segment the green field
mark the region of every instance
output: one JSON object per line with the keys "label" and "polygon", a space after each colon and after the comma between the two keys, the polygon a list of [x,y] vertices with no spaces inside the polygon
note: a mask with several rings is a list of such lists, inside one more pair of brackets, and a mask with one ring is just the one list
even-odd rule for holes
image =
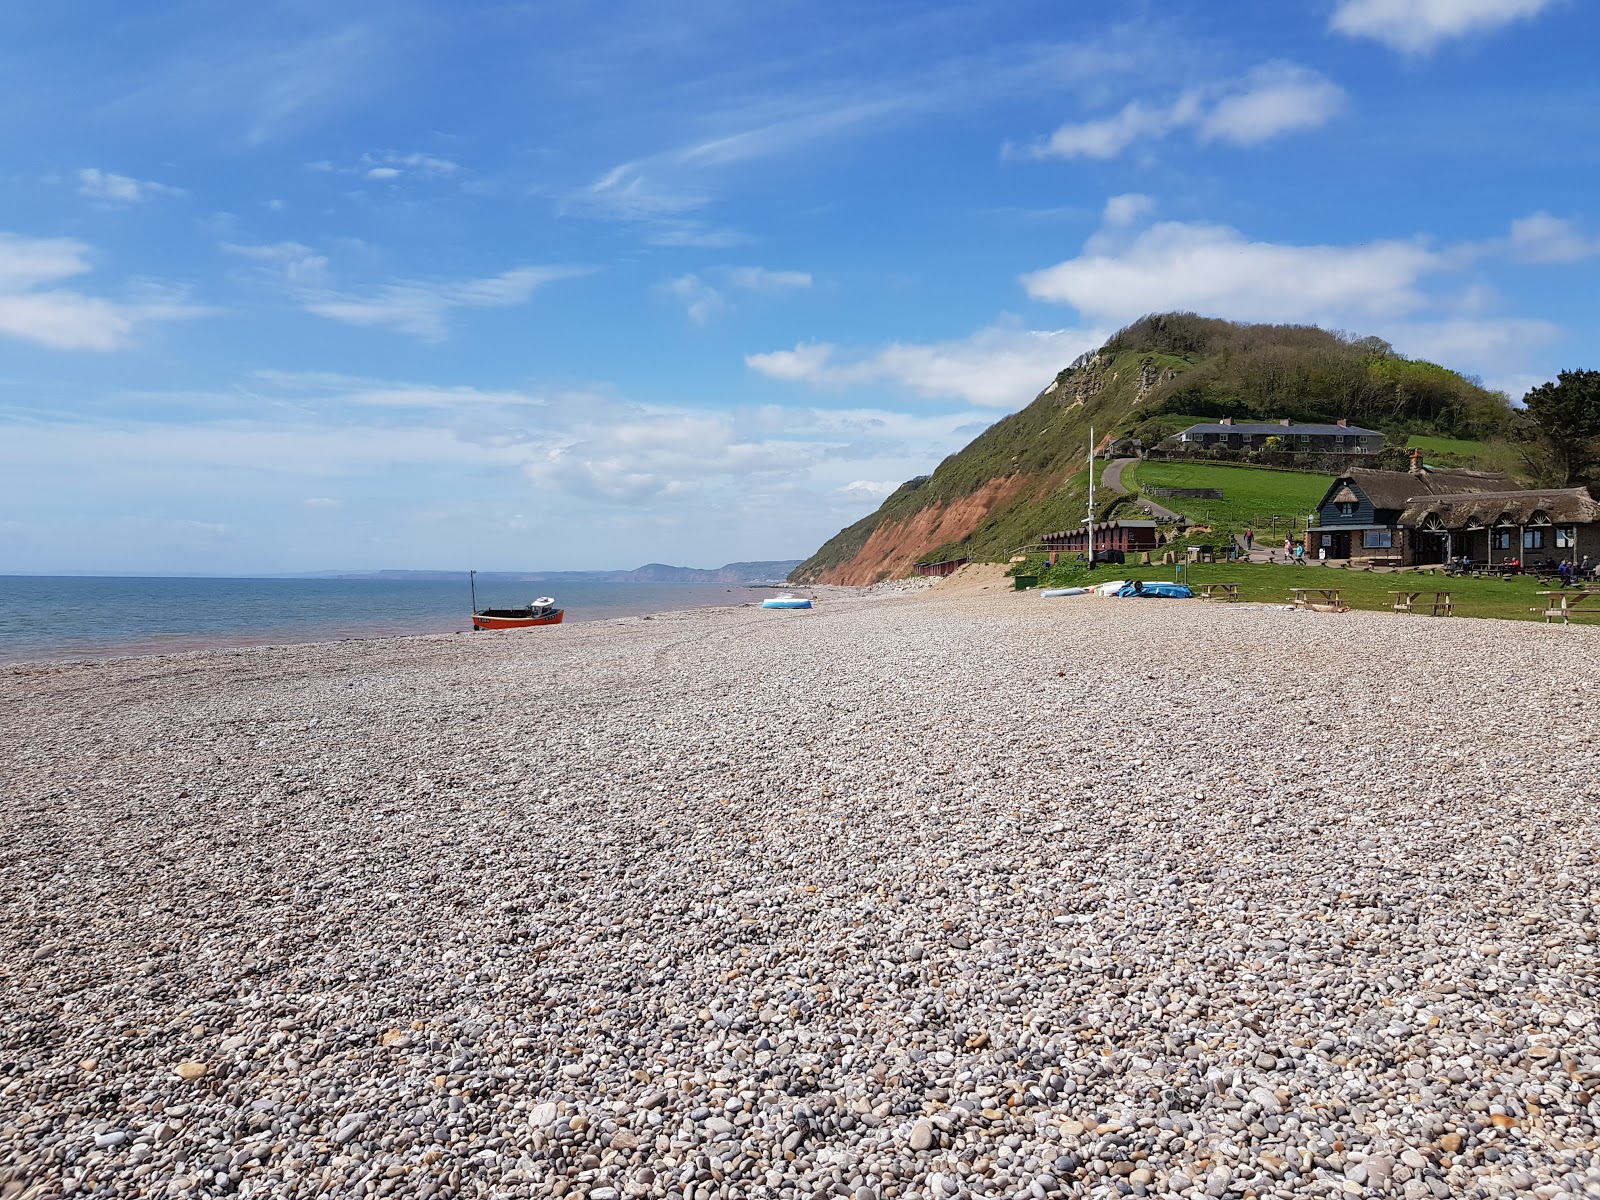
{"label": "green field", "polygon": [[1223,465],[1145,461],[1127,467],[1122,482],[1133,492],[1148,487],[1213,488],[1223,491],[1223,500],[1150,497],[1154,501],[1185,516],[1193,524],[1209,525],[1218,532],[1240,533],[1247,528],[1255,530],[1263,543],[1293,528],[1304,529],[1307,515],[1314,511],[1333,479],[1326,475]]}
{"label": "green field", "polygon": [[1483,453],[1487,448],[1487,442],[1418,435],[1411,435],[1407,441],[1407,448],[1419,448],[1426,451],[1463,457],[1472,457]]}
{"label": "green field", "polygon": [[[1419,571],[1383,572],[1257,563],[1197,564],[1188,567],[1186,581],[1193,585],[1216,582],[1238,582],[1242,600],[1288,604],[1293,587],[1339,587],[1344,601],[1352,608],[1392,612],[1393,591],[1405,588],[1450,590],[1457,616],[1529,620],[1543,620],[1544,598],[1535,594],[1550,587],[1522,576],[1512,580],[1459,578]],[[1093,575],[1100,579],[1174,580],[1174,566],[1131,566],[1098,566]],[[1411,614],[1394,614],[1401,619],[1419,619]],[[1595,618],[1585,623],[1600,621],[1600,608],[1595,609]]]}

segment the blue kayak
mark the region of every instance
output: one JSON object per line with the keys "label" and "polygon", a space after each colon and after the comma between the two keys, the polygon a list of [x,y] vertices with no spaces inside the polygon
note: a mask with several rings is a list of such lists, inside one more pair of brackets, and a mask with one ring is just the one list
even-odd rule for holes
{"label": "blue kayak", "polygon": [[789,597],[778,597],[762,600],[761,607],[767,609],[808,609],[812,608],[812,602],[809,598]]}
{"label": "blue kayak", "polygon": [[1118,597],[1129,598],[1193,598],[1193,592],[1188,586],[1169,582],[1146,582],[1141,584],[1128,583],[1117,592]]}

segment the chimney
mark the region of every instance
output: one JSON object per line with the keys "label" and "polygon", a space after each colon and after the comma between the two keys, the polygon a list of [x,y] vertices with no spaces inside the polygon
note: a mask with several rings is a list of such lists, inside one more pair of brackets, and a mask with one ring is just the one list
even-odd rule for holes
{"label": "chimney", "polygon": [[1411,451],[1410,460],[1410,469],[1412,473],[1420,475],[1425,470],[1423,459],[1424,456],[1422,448],[1415,448]]}
{"label": "chimney", "polygon": [[1341,418],[1336,423],[1339,428],[1348,428],[1348,419]]}
{"label": "chimney", "polygon": [[1282,418],[1284,419],[1280,419],[1278,423],[1282,426],[1288,427],[1292,424],[1291,420],[1287,418]]}
{"label": "chimney", "polygon": [[1224,426],[1231,426],[1233,423],[1233,418],[1230,416],[1225,416],[1220,418],[1219,423]]}

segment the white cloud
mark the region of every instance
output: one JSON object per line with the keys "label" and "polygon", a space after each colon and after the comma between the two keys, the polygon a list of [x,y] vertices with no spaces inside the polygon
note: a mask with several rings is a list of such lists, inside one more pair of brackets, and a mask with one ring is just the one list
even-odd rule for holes
{"label": "white cloud", "polygon": [[447,317],[455,310],[466,308],[510,307],[527,302],[537,287],[582,273],[579,269],[562,267],[521,267],[487,278],[457,282],[428,282],[406,281],[386,285],[367,295],[327,294],[309,297],[303,306],[314,314],[349,324],[388,329],[430,340],[442,339],[447,333]]}
{"label": "white cloud", "polygon": [[317,509],[322,510],[342,507],[342,502],[338,499],[326,497],[308,497],[303,502],[303,506],[309,509]]}
{"label": "white cloud", "polygon": [[1416,285],[1428,273],[1446,269],[1453,261],[1418,242],[1390,241],[1351,246],[1301,246],[1249,241],[1236,230],[1221,226],[1167,222],[1146,229],[1120,252],[1092,250],[1076,258],[1025,276],[1021,280],[1032,298],[1069,304],[1087,316],[1112,321],[1128,320],[1150,312],[1186,310],[1250,321],[1300,321],[1342,316],[1391,316],[1413,311],[1426,302]]}
{"label": "white cloud", "polygon": [[1577,262],[1600,254],[1600,237],[1587,236],[1574,222],[1542,212],[1538,212],[1511,222],[1508,250],[1512,258],[1522,262],[1548,264]]}
{"label": "white cloud", "polygon": [[1316,71],[1290,63],[1276,62],[1256,66],[1244,78],[1209,87],[1187,89],[1169,103],[1153,104],[1134,99],[1112,116],[1061,126],[1051,136],[1025,150],[1034,158],[1115,158],[1137,142],[1162,139],[1181,128],[1193,128],[1199,141],[1223,141],[1242,146],[1255,145],[1289,131],[1321,126],[1341,109],[1345,95],[1338,86]]}
{"label": "white cloud", "polygon": [[282,274],[287,281],[293,284],[305,286],[319,285],[325,281],[328,271],[328,259],[299,242],[287,241],[277,243],[256,245],[225,243],[222,248],[225,252],[265,264]]}
{"label": "white cloud", "polygon": [[29,238],[7,233],[0,233],[0,292],[13,292],[89,272],[90,247],[83,242],[66,238]]}
{"label": "white cloud", "polygon": [[690,320],[697,325],[704,325],[728,309],[727,300],[720,292],[695,274],[691,273],[666,282],[662,287],[665,293],[682,303]]}
{"label": "white cloud", "polygon": [[1198,125],[1201,140],[1220,140],[1243,146],[1254,145],[1289,131],[1318,127],[1332,118],[1342,107],[1344,95],[1339,87],[1315,71],[1289,64],[1277,63],[1259,66],[1249,74],[1242,89],[1223,96]]}
{"label": "white cloud", "polygon": [[1017,408],[1031,400],[1045,383],[1081,353],[1102,343],[1106,335],[1102,330],[1035,331],[991,326],[964,340],[929,344],[891,344],[865,357],[843,362],[835,361],[835,347],[825,343],[800,344],[793,349],[748,355],[746,365],[772,378],[835,388],[885,382],[931,398],[959,399],[988,408]]}
{"label": "white cloud", "polygon": [[1331,28],[1344,34],[1371,38],[1402,52],[1427,53],[1444,41],[1494,29],[1539,15],[1552,0],[1342,0],[1332,17]]}
{"label": "white cloud", "polygon": [[880,499],[889,495],[899,488],[901,483],[894,481],[855,480],[836,489],[840,493],[867,498],[876,498]]}
{"label": "white cloud", "polygon": [[[1451,318],[1438,321],[1407,322],[1387,327],[1383,334],[1401,353],[1448,365],[1458,370],[1471,371],[1491,376],[1506,376],[1532,364],[1542,349],[1558,340],[1563,332],[1560,327],[1546,320],[1521,318]],[[1519,399],[1522,392],[1512,392]]]}
{"label": "white cloud", "polygon": [[[776,295],[807,289],[813,284],[811,274],[795,271],[775,271],[760,267],[714,268],[712,273],[725,289],[746,291],[759,294]],[[663,292],[682,303],[691,321],[702,326],[730,309],[731,305],[724,292],[697,274],[690,273],[668,281],[660,287]]]}
{"label": "white cloud", "polygon": [[1105,204],[1103,214],[1103,224],[1108,227],[1119,228],[1134,224],[1155,211],[1156,203],[1151,196],[1135,193],[1128,193],[1110,197]]}
{"label": "white cloud", "polygon": [[652,499],[678,497],[701,490],[717,477],[747,478],[764,474],[787,475],[801,471],[817,450],[816,445],[790,439],[760,438],[740,433],[730,415],[709,412],[655,411],[640,409],[609,414],[611,419],[585,421],[566,430],[523,468],[528,477],[542,486],[609,503],[634,503]]}
{"label": "white cloud", "polygon": [[459,163],[439,157],[422,153],[401,154],[390,152],[381,154],[364,153],[354,166],[342,170],[326,160],[308,164],[308,169],[325,172],[336,172],[354,175],[375,182],[394,182],[400,180],[432,180],[449,178],[460,174],[462,169]]}
{"label": "white cloud", "polygon": [[0,232],[0,333],[57,349],[113,350],[128,344],[139,323],[183,319],[202,315],[202,308],[188,304],[183,294],[151,285],[133,289],[128,300],[114,301],[60,288],[45,290],[41,287],[89,272],[90,246],[73,239],[38,239]]}
{"label": "white cloud", "polygon": [[808,273],[796,271],[774,271],[759,267],[730,268],[725,275],[730,286],[756,292],[779,293],[807,289],[813,284],[812,276]]}
{"label": "white cloud", "polygon": [[1115,116],[1060,127],[1045,141],[1031,148],[1029,152],[1033,157],[1090,158],[1107,159],[1116,157],[1138,140],[1163,137],[1174,129],[1193,122],[1199,117],[1199,101],[1193,94],[1185,94],[1168,106],[1151,106],[1139,101],[1131,101]]}
{"label": "white cloud", "polygon": [[79,194],[107,203],[135,203],[158,196],[182,196],[186,194],[182,189],[150,181],[141,181],[131,177],[90,168],[84,168],[78,172]]}

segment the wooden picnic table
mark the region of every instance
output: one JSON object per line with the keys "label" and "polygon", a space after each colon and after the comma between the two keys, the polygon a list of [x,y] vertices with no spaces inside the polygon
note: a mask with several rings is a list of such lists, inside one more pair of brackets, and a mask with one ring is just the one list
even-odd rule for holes
{"label": "wooden picnic table", "polygon": [[1569,623],[1573,615],[1600,615],[1600,608],[1583,608],[1583,603],[1593,597],[1600,597],[1600,590],[1559,590],[1555,591],[1538,591],[1537,595],[1547,598],[1544,616],[1547,624],[1559,617],[1563,623]]}
{"label": "wooden picnic table", "polygon": [[1239,600],[1239,585],[1234,582],[1216,582],[1199,585],[1198,590],[1200,598],[1208,600],[1215,599],[1221,599],[1231,602]]}
{"label": "wooden picnic table", "polygon": [[1303,587],[1291,589],[1295,607],[1313,611],[1336,612],[1346,612],[1350,610],[1342,600],[1340,587]]}
{"label": "wooden picnic table", "polygon": [[[1424,590],[1398,590],[1391,593],[1396,597],[1393,607],[1396,612],[1420,612],[1425,607],[1431,607],[1431,616],[1453,615],[1452,593],[1447,590]],[[1428,594],[1433,597],[1431,601],[1425,601],[1420,598]]]}

